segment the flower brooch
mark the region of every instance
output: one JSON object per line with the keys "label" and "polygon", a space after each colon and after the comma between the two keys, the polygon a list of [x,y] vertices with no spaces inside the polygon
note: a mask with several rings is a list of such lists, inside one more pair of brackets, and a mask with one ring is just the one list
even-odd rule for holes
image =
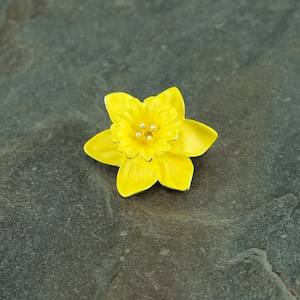
{"label": "flower brooch", "polygon": [[158,181],[163,185],[169,188],[184,191],[189,189],[194,171],[194,167],[190,157],[202,156],[215,141],[218,135],[215,130],[200,122],[185,118],[185,107],[183,98],[179,90],[174,86],[155,96],[148,97],[142,102],[127,93],[119,92],[108,94],[105,98],[105,105],[112,123],[111,128],[98,133],[84,144],[84,151],[94,159],[102,163],[120,167],[117,174],[116,186],[121,196],[127,197],[147,189]]}

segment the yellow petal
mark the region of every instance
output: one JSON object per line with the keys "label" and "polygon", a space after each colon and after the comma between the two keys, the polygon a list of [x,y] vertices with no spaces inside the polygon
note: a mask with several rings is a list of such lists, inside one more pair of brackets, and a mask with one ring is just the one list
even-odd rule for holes
{"label": "yellow petal", "polygon": [[170,141],[171,149],[170,151],[178,154],[185,155],[191,157],[199,156],[206,152],[213,143],[214,143],[218,136],[217,132],[215,130],[204,124],[193,120],[188,119],[184,119],[179,127],[179,138],[175,141]]}
{"label": "yellow petal", "polygon": [[173,153],[167,152],[164,157],[160,158],[156,158],[157,163],[159,170],[159,176],[158,181],[163,185],[170,188],[183,191],[189,189],[194,171],[194,167],[192,162],[189,157],[175,154]]}
{"label": "yellow petal", "polygon": [[89,140],[88,140],[84,146],[84,151],[90,156],[94,159],[102,163],[103,163],[115,166],[120,166],[126,156],[118,151],[118,145],[112,142],[111,138],[111,134],[110,130],[106,130],[97,134]]}
{"label": "yellow petal", "polygon": [[147,110],[153,111],[153,110],[157,109],[157,107],[162,105],[161,102],[161,100],[154,96],[150,96],[145,99],[144,99],[143,103],[144,103],[146,107],[147,105]]}
{"label": "yellow petal", "polygon": [[106,95],[104,99],[105,105],[109,115],[109,116],[113,123],[114,122],[116,121],[115,119],[118,113],[121,112],[128,103],[130,99],[133,99],[134,97],[126,93],[122,92],[116,92],[114,93],[113,93]]}
{"label": "yellow petal", "polygon": [[150,188],[158,179],[158,170],[155,161],[147,162],[139,155],[132,159],[126,159],[122,164],[118,172],[117,177],[117,188],[121,196],[127,197]]}
{"label": "yellow petal", "polygon": [[157,95],[156,97],[161,100],[163,105],[167,105],[168,104],[174,106],[178,114],[179,118],[179,119],[183,119],[185,115],[185,106],[183,98],[181,93],[177,87],[172,87],[168,89]]}

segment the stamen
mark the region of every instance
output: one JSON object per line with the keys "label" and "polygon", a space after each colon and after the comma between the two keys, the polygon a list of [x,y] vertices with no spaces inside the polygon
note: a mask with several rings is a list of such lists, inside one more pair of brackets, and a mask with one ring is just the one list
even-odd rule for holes
{"label": "stamen", "polygon": [[151,125],[150,128],[153,132],[156,128],[156,126],[155,125]]}
{"label": "stamen", "polygon": [[139,132],[137,132],[136,135],[137,138],[141,137],[141,133]]}
{"label": "stamen", "polygon": [[152,138],[152,137],[153,136],[149,135],[146,137],[149,142]]}
{"label": "stamen", "polygon": [[144,129],[145,128],[145,124],[143,123],[141,123],[140,126],[140,128]]}

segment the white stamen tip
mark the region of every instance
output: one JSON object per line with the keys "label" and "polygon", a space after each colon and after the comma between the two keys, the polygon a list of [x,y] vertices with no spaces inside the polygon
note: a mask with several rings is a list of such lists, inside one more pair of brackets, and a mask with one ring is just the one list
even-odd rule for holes
{"label": "white stamen tip", "polygon": [[156,126],[155,125],[151,125],[150,128],[153,132],[156,128]]}
{"label": "white stamen tip", "polygon": [[148,134],[147,139],[149,142],[152,138],[152,136],[150,135],[149,136]]}
{"label": "white stamen tip", "polygon": [[141,123],[140,126],[140,128],[145,128],[145,124],[143,123]]}
{"label": "white stamen tip", "polygon": [[141,133],[139,132],[137,132],[136,135],[136,137],[141,137]]}

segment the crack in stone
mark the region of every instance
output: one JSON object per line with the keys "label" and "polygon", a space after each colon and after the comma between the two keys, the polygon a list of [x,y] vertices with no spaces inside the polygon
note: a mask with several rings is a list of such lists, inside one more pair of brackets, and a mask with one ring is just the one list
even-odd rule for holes
{"label": "crack in stone", "polygon": [[116,265],[116,268],[114,269],[118,269],[117,271],[112,277],[109,281],[108,283],[107,292],[105,299],[109,299],[108,298],[110,294],[111,289],[115,281],[116,281],[123,269],[123,264],[124,263],[120,262]]}
{"label": "crack in stone", "polygon": [[288,284],[286,282],[283,278],[282,274],[274,269],[274,267],[269,263],[268,258],[267,251],[263,249],[257,248],[250,248],[240,253],[234,258],[229,261],[229,263],[234,264],[235,264],[247,261],[254,259],[258,260],[270,275],[274,276],[278,282],[282,285],[295,300],[299,300],[299,299],[295,292],[289,288]]}
{"label": "crack in stone", "polygon": [[285,286],[286,288],[292,296],[294,296],[296,300],[300,300],[299,299],[295,292],[289,288],[286,282],[283,278],[282,274],[279,272],[274,270],[271,264],[271,271],[278,276],[278,277],[282,282]]}
{"label": "crack in stone", "polygon": [[[123,271],[124,267],[124,257],[126,253],[126,237],[127,235],[122,234],[120,235],[124,237],[123,242],[123,246],[122,253],[119,259],[120,259],[119,261],[116,265],[115,268],[115,272],[109,281],[107,285],[107,292],[105,298],[105,299],[109,299],[111,288],[113,288],[114,283],[118,278],[121,272]],[[122,257],[123,259],[122,261],[121,259]]]}
{"label": "crack in stone", "polygon": [[[104,288],[105,291],[103,292],[102,284],[101,286],[100,284],[94,295],[92,298],[93,299],[99,299],[103,297],[105,299],[110,299],[111,290],[113,289],[114,283],[116,281],[120,274],[123,270],[123,264],[124,260],[119,259],[119,261],[114,264],[114,267],[112,271],[111,272],[111,277]],[[123,249],[122,249],[121,253],[121,258],[124,257],[124,254],[127,253],[126,250],[126,243],[125,238],[123,242],[124,244]],[[93,234],[92,234],[93,236],[95,235]]]}

